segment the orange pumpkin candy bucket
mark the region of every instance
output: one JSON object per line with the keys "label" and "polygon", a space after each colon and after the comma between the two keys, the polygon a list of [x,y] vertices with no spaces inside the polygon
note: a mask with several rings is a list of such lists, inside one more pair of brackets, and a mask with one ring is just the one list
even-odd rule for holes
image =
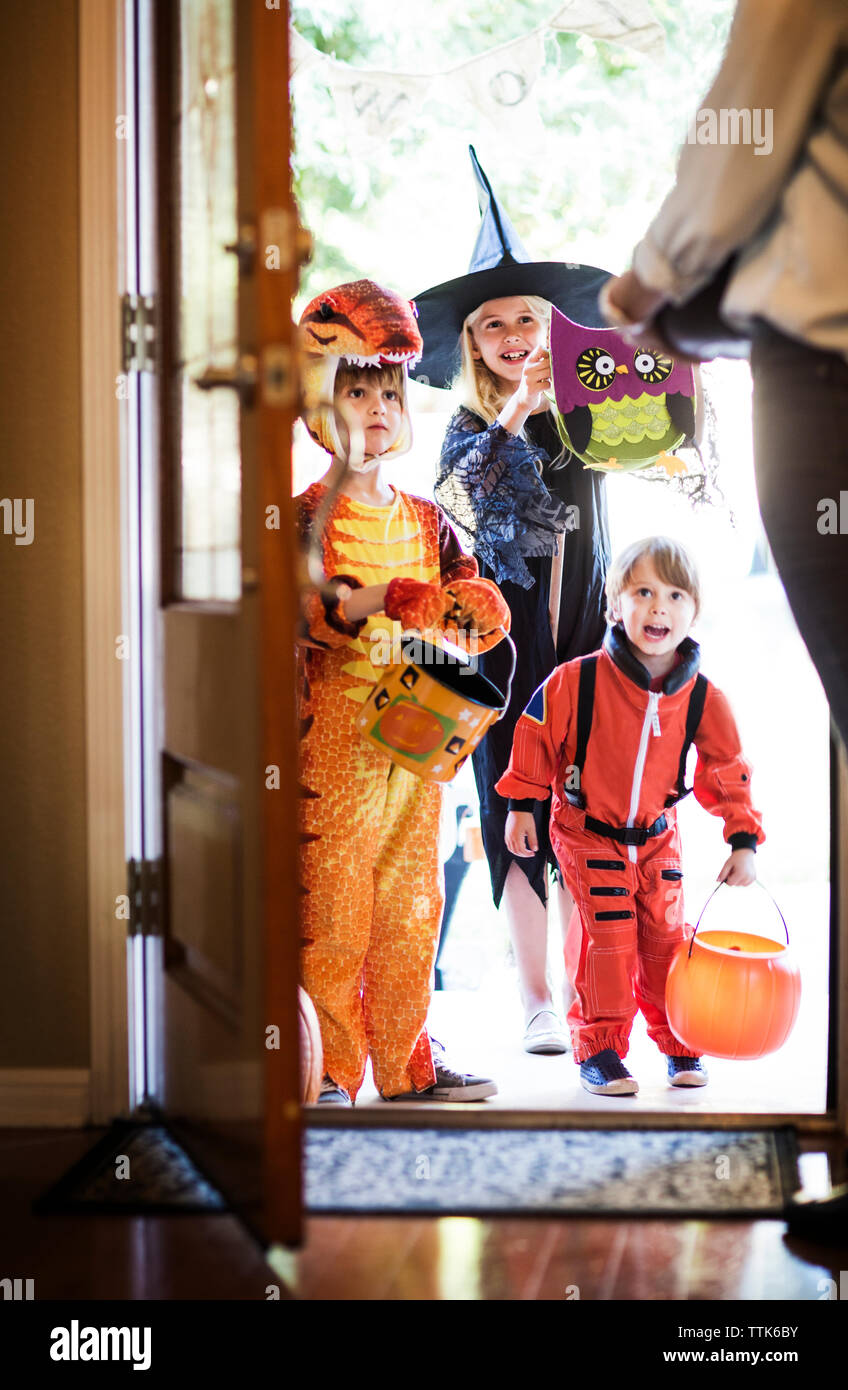
{"label": "orange pumpkin candy bucket", "polygon": [[512,666],[505,695],[496,688],[463,653],[436,646],[411,633],[401,638],[401,661],[387,670],[368,696],[358,720],[359,731],[366,740],[395,763],[428,780],[450,782],[493,723],[502,718],[508,706],[517,653],[509,635],[503,634],[512,651]]}
{"label": "orange pumpkin candy bucket", "polygon": [[787,924],[775,902],[786,936],[785,944],[760,935],[734,930],[711,929],[697,934],[706,909],[719,888],[715,889],[708,899],[691,936],[679,946],[672,961],[666,984],[666,1011],[671,1031],[691,1051],[726,1059],[753,1060],[778,1050],[786,1041],[797,1019],[801,988],[799,970],[791,955]]}

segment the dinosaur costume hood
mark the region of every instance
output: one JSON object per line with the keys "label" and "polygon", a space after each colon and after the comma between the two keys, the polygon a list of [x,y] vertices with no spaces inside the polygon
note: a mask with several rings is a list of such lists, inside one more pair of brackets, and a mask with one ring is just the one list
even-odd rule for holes
{"label": "dinosaur costume hood", "polygon": [[[304,420],[311,435],[326,451],[343,458],[346,454],[345,430],[333,406],[336,374],[342,360],[357,366],[370,367],[397,364],[402,367],[403,425],[398,440],[382,457],[406,453],[412,445],[412,430],[407,394],[407,364],[419,360],[423,347],[414,308],[409,301],[367,279],[341,285],[315,297],[305,308],[299,322],[303,355]],[[372,462],[350,460],[350,466],[357,471],[373,466]]]}
{"label": "dinosaur costume hood", "polygon": [[566,313],[575,322],[598,327],[607,327],[598,307],[598,294],[610,273],[596,267],[570,263],[532,261],[494,192],[473,147],[469,146],[482,221],[467,274],[432,288],[415,297],[425,354],[411,375],[436,387],[449,387],[460,368],[460,341],[464,320],[487,300],[507,297],[530,295],[543,297]]}

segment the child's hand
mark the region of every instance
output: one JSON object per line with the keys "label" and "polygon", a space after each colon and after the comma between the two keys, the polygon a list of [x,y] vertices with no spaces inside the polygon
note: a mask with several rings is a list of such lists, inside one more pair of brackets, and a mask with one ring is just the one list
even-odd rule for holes
{"label": "child's hand", "polygon": [[532,412],[543,403],[543,392],[551,387],[551,373],[550,354],[546,348],[540,345],[533,349],[524,362],[521,380],[517,393],[519,404]]}
{"label": "child's hand", "polygon": [[510,852],[519,857],[530,857],[538,851],[538,838],[534,818],[531,812],[513,811],[507,815],[505,834],[505,842]]}
{"label": "child's hand", "polygon": [[726,883],[730,886],[747,886],[753,884],[757,879],[755,853],[752,849],[741,848],[732,852],[723,866],[717,877],[718,883]]}

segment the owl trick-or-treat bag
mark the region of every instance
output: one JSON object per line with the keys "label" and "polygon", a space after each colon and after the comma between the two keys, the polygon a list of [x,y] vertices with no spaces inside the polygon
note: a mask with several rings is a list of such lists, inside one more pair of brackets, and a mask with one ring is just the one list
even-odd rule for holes
{"label": "owl trick-or-treat bag", "polygon": [[672,453],[676,448],[693,442],[695,431],[695,378],[691,368],[658,351],[629,344],[615,329],[601,329],[575,323],[554,307],[552,311],[550,338],[556,426],[563,443],[590,468],[606,471],[633,470],[659,464],[670,476],[686,471],[686,464]]}

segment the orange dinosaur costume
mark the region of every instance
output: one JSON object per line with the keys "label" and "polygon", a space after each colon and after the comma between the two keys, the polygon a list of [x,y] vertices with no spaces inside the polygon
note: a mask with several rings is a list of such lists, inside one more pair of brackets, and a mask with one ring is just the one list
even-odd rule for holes
{"label": "orange dinosaur costume", "polygon": [[[325,576],[356,588],[390,582],[385,607],[399,622],[382,613],[351,623],[342,603],[315,588],[304,596],[304,629],[298,650],[302,801],[302,980],[319,1013],[327,1074],[354,1098],[360,1088],[370,1053],[376,1086],[385,1097],[430,1087],[436,1080],[426,1022],[444,896],[439,834],[442,788],[396,765],[359,736],[356,723],[362,704],[384,668],[371,662],[385,660],[388,633],[397,640],[404,627],[451,629],[459,624],[487,629],[510,618],[496,586],[478,578],[476,561],[463,553],[444,515],[434,503],[395,490],[389,506],[372,506],[340,493],[334,501],[321,538]],[[310,343],[373,365],[421,345],[410,306],[365,281],[319,296],[303,314]],[[323,376],[323,408],[305,416],[312,435],[331,452],[340,449],[328,406],[335,368],[325,356],[313,365]],[[317,482],[296,500],[301,535],[305,542],[328,488]],[[499,631],[480,643],[480,650],[501,640]],[[408,428],[397,452],[410,445]],[[375,294],[384,296],[375,315]]]}
{"label": "orange dinosaur costume", "polygon": [[725,820],[725,839],[733,849],[753,848],[764,840],[760,815],[751,805],[749,765],[742,753],[738,732],[726,698],[698,671],[699,645],[687,636],[678,649],[679,664],[664,678],[661,691],[653,691],[648,671],[630,650],[621,625],[609,629],[601,652],[560,665],[535,693],[517,724],[509,768],[496,785],[513,810],[529,810],[552,791],[551,840],[580,915],[582,934],[578,959],[570,962],[577,997],[568,1014],[577,1064],[610,1047],[624,1058],[637,1005],[646,1019],[649,1034],[663,1054],[695,1056],[670,1031],[665,1012],[665,983],[674,950],[685,937],[680,849],[675,804],[684,794],[685,757],[693,741],[698,752],[693,791],[703,808]]}

